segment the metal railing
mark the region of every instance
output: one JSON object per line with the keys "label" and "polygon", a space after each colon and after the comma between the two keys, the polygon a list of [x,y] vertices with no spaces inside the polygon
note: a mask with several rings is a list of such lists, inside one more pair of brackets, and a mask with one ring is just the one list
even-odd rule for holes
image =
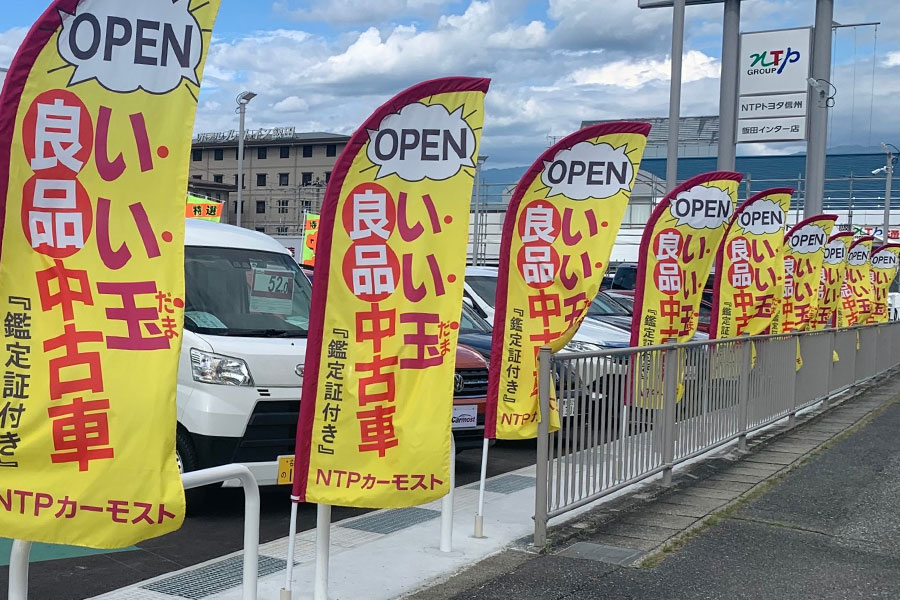
{"label": "metal railing", "polygon": [[670,484],[673,467],[736,440],[741,449],[746,448],[746,435],[787,417],[792,420],[798,411],[833,397],[900,364],[900,322],[850,328],[612,350],[599,352],[551,354],[548,347],[539,353],[539,392],[542,415],[549,415],[552,387],[560,411],[560,429],[550,434],[547,418],[539,422],[534,545],[545,545],[548,520],[661,472],[664,486]]}
{"label": "metal railing", "polygon": [[[242,600],[256,600],[257,596],[259,537],[260,498],[258,485],[252,473],[246,466],[239,464],[229,464],[181,474],[182,482],[185,490],[234,479],[240,480],[245,495],[244,528],[244,540]],[[27,541],[14,540],[10,557],[8,595],[9,600],[27,600],[29,556],[32,543]]]}

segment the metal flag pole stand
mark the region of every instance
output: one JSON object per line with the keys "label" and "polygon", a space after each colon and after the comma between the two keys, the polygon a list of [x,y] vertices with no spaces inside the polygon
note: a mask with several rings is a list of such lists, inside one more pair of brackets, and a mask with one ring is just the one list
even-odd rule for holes
{"label": "metal flag pole stand", "polygon": [[328,578],[330,543],[331,505],[323,504],[317,504],[316,554],[314,590],[314,600],[328,600]]}
{"label": "metal flag pole stand", "polygon": [[453,513],[455,482],[455,455],[456,453],[455,442],[451,432],[450,461],[449,466],[450,478],[449,485],[450,489],[447,495],[443,496],[441,507],[441,524],[440,551],[446,553],[452,552],[452,539]]}
{"label": "metal flag pole stand", "polygon": [[475,518],[474,535],[475,538],[484,538],[483,528],[484,500],[486,481],[487,464],[489,449],[489,438],[484,438],[483,444],[480,475],[478,503],[477,513]]}
{"label": "metal flag pole stand", "polygon": [[294,562],[296,531],[296,523],[298,506],[298,502],[292,496],[291,503],[290,524],[286,562],[285,585],[280,591],[279,600],[292,600],[292,573]]}

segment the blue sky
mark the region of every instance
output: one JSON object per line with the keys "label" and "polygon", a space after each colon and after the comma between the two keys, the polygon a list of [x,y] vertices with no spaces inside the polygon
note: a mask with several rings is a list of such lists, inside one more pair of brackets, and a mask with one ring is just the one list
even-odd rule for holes
{"label": "blue sky", "polygon": [[[223,0],[207,65],[195,131],[215,131],[235,128],[234,96],[244,88],[259,93],[247,112],[250,127],[295,126],[299,131],[352,132],[373,109],[402,88],[425,79],[449,75],[472,75],[492,77],[482,149],[495,167],[528,165],[547,144],[547,136],[560,136],[577,129],[582,120],[663,116],[667,113],[671,9],[639,10],[634,0]],[[884,140],[900,144],[900,120],[895,107],[900,88],[900,4],[895,0],[835,0],[835,20],[841,23],[881,21],[874,58],[874,28],[840,29],[835,38],[835,71],[831,79],[838,89],[830,133],[830,145],[872,145]],[[722,7],[718,5],[688,7],[682,115],[717,114]],[[741,29],[748,31],[812,25],[815,0],[744,0]],[[4,0],[0,28],[0,66],[8,65],[22,37],[49,0]],[[795,152],[803,145],[741,146],[743,153]]]}

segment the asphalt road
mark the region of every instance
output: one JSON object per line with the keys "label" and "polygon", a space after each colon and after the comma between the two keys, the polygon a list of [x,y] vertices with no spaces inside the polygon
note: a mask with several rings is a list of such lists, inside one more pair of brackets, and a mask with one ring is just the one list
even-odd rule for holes
{"label": "asphalt road", "polygon": [[[493,574],[487,582],[453,595],[454,600],[594,600],[600,598],[644,600],[676,599],[681,600],[827,600],[900,598],[900,513],[897,509],[900,492],[900,404],[894,404],[865,427],[838,442],[786,476],[767,493],[701,533],[651,568],[620,567],[596,561],[549,555],[529,559],[502,554],[478,566]],[[428,591],[417,597],[430,598]]]}
{"label": "asphalt road", "polygon": [[[187,520],[179,531],[140,543],[136,549],[112,553],[104,553],[30,563],[30,598],[59,600],[81,600],[242,549],[243,523],[243,491],[239,488],[220,488],[207,493],[208,502],[201,506],[189,504]],[[260,543],[287,536],[289,524],[289,486],[275,488],[262,488],[261,493]],[[533,464],[535,459],[535,442],[498,442],[491,450],[488,471],[489,477]],[[457,454],[456,482],[459,487],[477,481],[480,473],[480,450],[468,450]],[[315,528],[315,505],[300,504],[298,511],[298,531]],[[366,512],[366,510],[334,507],[332,513],[334,522]],[[0,597],[5,597],[8,583],[8,567],[0,567]]]}

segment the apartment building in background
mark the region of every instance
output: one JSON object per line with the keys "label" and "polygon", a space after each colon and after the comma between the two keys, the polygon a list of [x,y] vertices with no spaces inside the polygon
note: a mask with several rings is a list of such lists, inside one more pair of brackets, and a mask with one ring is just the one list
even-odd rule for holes
{"label": "apartment building in background", "polygon": [[[298,133],[291,127],[245,130],[244,145],[241,226],[274,235],[289,235],[299,233],[306,212],[318,213],[324,196],[325,184],[329,181],[337,157],[349,141],[349,136],[322,132]],[[233,131],[197,134],[192,143],[189,190],[224,202],[222,222],[236,224],[237,210],[238,161],[237,157],[238,133]]]}

